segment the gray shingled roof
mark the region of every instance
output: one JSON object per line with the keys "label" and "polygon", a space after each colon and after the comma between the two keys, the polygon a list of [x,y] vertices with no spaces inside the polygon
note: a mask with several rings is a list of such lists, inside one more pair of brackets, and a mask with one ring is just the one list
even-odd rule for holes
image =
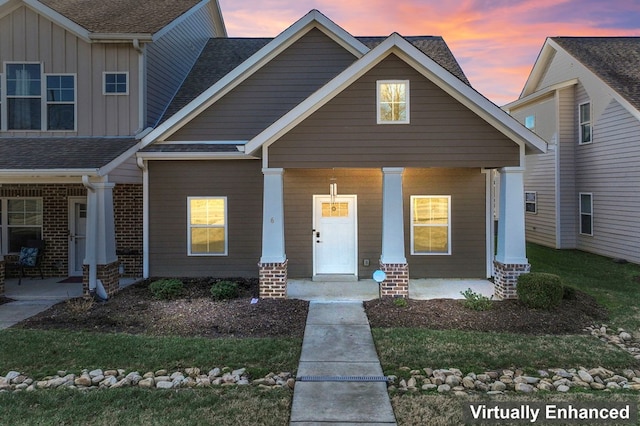
{"label": "gray shingled roof", "polygon": [[61,14],[91,32],[96,33],[144,33],[153,34],[161,29],[199,3],[202,0],[68,0],[38,0],[43,4]]}
{"label": "gray shingled roof", "polygon": [[131,138],[0,138],[0,170],[19,170],[76,169],[97,169],[104,166],[138,143],[138,140]]}
{"label": "gray shingled roof", "polygon": [[554,41],[598,76],[608,85],[633,105],[636,109],[640,110],[640,37],[551,37]]}
{"label": "gray shingled roof", "polygon": [[[273,38],[211,38],[207,44],[192,69],[164,114],[160,122],[165,121],[198,96],[271,41]],[[466,84],[470,84],[452,53],[442,38],[433,36],[415,36],[404,38],[432,59]],[[384,41],[388,37],[355,37],[368,47],[373,48]]]}

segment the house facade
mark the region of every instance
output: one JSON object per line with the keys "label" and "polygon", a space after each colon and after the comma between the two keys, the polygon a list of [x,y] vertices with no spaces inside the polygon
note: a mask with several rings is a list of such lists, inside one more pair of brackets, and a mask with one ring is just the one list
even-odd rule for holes
{"label": "house facade", "polygon": [[117,290],[119,276],[142,276],[143,175],[135,157],[142,135],[156,125],[206,43],[211,37],[227,35],[217,2],[192,0],[163,2],[163,13],[158,13],[156,1],[103,2],[99,8],[89,0],[1,0],[0,8],[0,295],[4,288],[4,258],[14,258],[28,239],[44,240],[46,245],[42,266],[46,276],[81,276],[88,292],[100,287],[108,294]]}
{"label": "house facade", "polygon": [[[438,37],[353,37],[319,12],[313,10],[274,39],[210,39],[158,126],[142,138],[137,157],[143,171],[144,276],[259,276],[261,298],[285,297],[288,278],[338,279],[342,282],[370,277],[376,269],[386,272],[381,291],[386,296],[407,296],[410,278],[495,278],[496,292],[501,297],[515,297],[515,279],[530,268],[525,254],[523,180],[525,155],[546,151],[546,143],[472,88],[443,40]],[[491,169],[502,173],[497,249],[494,254]]]}
{"label": "house facade", "polygon": [[525,178],[526,237],[528,241],[559,249],[575,249],[640,263],[640,207],[636,191],[640,183],[640,169],[637,164],[640,157],[640,37],[554,37],[546,40],[519,99],[503,108],[549,143],[548,153],[527,156]]}

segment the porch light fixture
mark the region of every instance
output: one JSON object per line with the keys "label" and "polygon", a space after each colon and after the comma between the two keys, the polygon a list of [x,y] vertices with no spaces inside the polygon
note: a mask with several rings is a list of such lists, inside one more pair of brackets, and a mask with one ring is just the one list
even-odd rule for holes
{"label": "porch light fixture", "polygon": [[330,189],[330,195],[331,201],[330,201],[332,205],[335,203],[335,199],[337,195],[337,183],[334,181],[336,180],[335,178],[331,178]]}

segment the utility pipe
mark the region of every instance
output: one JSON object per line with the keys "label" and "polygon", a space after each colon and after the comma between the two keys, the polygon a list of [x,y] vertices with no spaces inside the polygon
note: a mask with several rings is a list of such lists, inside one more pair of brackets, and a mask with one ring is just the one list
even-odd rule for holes
{"label": "utility pipe", "polygon": [[[97,260],[96,256],[97,244],[97,234],[96,230],[98,215],[97,207],[94,202],[89,210],[91,214],[89,218],[90,229],[87,230],[90,237],[89,241],[93,244],[87,246],[89,255],[85,252],[89,266],[89,290],[90,294],[94,294],[96,292],[97,284]],[[93,194],[95,194],[96,190],[94,186],[91,184],[87,175],[82,175],[82,184],[87,190]]]}

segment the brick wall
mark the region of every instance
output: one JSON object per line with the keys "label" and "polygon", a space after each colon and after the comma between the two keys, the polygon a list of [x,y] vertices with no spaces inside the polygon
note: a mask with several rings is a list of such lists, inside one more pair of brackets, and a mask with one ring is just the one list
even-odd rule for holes
{"label": "brick wall", "polygon": [[[97,265],[97,274],[96,278],[101,281],[104,288],[108,296],[115,294],[119,289],[119,262],[117,261],[110,264],[104,265]],[[83,292],[85,295],[89,295],[89,265],[83,265]]]}
{"label": "brick wall", "polygon": [[288,261],[283,262],[285,263],[263,263],[259,264],[259,292],[260,298],[271,299],[279,299],[286,298],[287,275],[288,275],[287,267]]}
{"label": "brick wall", "polygon": [[522,274],[530,272],[530,264],[504,264],[494,260],[494,292],[497,297],[503,299],[513,299],[517,298],[516,290],[518,277]]}
{"label": "brick wall", "polygon": [[380,295],[383,297],[400,297],[407,298],[409,294],[409,268],[407,263],[399,264],[385,264],[380,261],[380,269],[386,274],[386,278],[380,285]]}
{"label": "brick wall", "polygon": [[4,284],[5,282],[5,264],[4,260],[3,260],[0,255],[0,296],[3,296],[5,292]]}
{"label": "brick wall", "polygon": [[113,193],[115,227],[116,237],[116,247],[119,260],[125,271],[124,276],[131,277],[141,277],[143,267],[142,262],[143,240],[143,189],[142,185],[127,184],[120,184],[115,186]]}

